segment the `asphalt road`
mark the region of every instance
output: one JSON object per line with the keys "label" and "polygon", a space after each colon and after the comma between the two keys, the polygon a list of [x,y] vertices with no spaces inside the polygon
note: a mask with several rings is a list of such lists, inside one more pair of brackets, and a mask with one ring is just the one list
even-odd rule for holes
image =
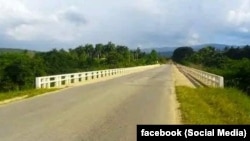
{"label": "asphalt road", "polygon": [[117,78],[109,80],[81,86],[66,89],[48,95],[36,97],[4,105],[0,107],[0,140],[3,141],[136,141],[136,124],[173,124],[178,123],[178,116],[176,108],[176,101],[174,91],[174,83],[173,70],[170,65],[163,65],[163,66],[138,73],[131,74]]}

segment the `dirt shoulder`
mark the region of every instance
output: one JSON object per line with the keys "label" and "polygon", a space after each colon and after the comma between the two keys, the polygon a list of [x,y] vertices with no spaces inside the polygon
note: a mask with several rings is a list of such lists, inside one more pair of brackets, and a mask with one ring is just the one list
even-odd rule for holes
{"label": "dirt shoulder", "polygon": [[194,88],[195,88],[194,84],[190,82],[190,80],[182,73],[181,73],[175,65],[172,65],[173,73],[175,81],[175,86],[188,86]]}

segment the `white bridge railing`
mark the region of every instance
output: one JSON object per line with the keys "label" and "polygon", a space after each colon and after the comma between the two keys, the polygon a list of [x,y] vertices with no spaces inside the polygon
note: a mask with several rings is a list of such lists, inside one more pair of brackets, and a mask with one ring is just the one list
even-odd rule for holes
{"label": "white bridge railing", "polygon": [[185,73],[192,76],[194,78],[198,80],[202,83],[206,85],[206,86],[213,87],[222,87],[223,89],[224,85],[224,78],[221,76],[210,73],[196,69],[188,67],[181,65],[177,65],[177,67]]}
{"label": "white bridge railing", "polygon": [[36,77],[36,87],[37,89],[42,88],[59,88],[77,84],[79,84],[83,83],[87,81],[101,78],[110,76],[127,74],[141,71],[153,68],[160,66],[161,65],[158,64],[154,65],[143,66],[124,68],[112,69],[102,70],[86,72],[75,73],[67,74],[54,75],[50,76]]}

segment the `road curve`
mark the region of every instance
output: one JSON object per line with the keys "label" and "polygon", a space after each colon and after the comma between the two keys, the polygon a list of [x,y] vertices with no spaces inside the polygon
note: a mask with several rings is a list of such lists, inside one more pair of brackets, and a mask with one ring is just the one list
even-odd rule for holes
{"label": "road curve", "polygon": [[173,70],[171,65],[161,65],[163,66],[149,70],[124,76],[110,80],[95,83],[66,89],[52,94],[36,97],[5,105],[0,107],[0,140],[3,141],[89,141],[136,141],[136,124],[174,124],[178,123],[176,100],[174,92],[174,83]]}

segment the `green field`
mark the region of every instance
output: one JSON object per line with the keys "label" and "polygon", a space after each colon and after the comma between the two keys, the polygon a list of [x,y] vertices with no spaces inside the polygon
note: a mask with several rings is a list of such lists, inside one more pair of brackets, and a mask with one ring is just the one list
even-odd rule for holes
{"label": "green field", "polygon": [[231,88],[221,89],[223,88],[196,88],[196,89],[188,87],[182,86],[178,86],[176,89],[177,98],[180,104],[180,107],[182,119],[182,123],[187,124],[250,124],[250,97],[243,93],[238,90]]}

